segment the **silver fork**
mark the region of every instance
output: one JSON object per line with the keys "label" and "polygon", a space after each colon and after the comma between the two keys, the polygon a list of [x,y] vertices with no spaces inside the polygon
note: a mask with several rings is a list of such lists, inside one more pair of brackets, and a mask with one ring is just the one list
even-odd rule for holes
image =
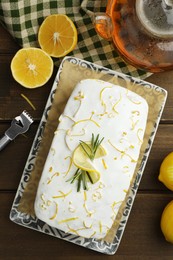
{"label": "silver fork", "polygon": [[24,133],[28,130],[30,126],[34,121],[30,114],[26,111],[25,110],[18,116],[17,116],[12,120],[10,128],[9,127],[3,136],[0,140],[0,151],[11,141],[15,139],[18,135]]}

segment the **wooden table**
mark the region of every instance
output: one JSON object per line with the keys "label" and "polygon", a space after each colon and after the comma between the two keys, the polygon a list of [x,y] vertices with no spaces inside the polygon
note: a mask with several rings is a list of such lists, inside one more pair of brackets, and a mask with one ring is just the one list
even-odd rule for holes
{"label": "wooden table", "polygon": [[[167,89],[169,94],[165,109],[154,142],[133,207],[120,245],[115,255],[111,256],[104,255],[56,238],[51,237],[15,224],[9,220],[9,215],[13,200],[36,132],[54,79],[55,74],[46,86],[33,90],[28,90],[23,88],[12,78],[10,70],[10,63],[12,58],[19,47],[4,29],[0,25],[0,131],[1,136],[9,126],[12,118],[19,114],[25,109],[34,116],[35,121],[27,134],[27,138],[23,136],[19,136],[16,140],[3,150],[0,155],[0,259],[4,260],[17,259],[68,259],[72,260],[83,259],[119,259],[117,260],[126,259],[173,259],[173,246],[165,241],[160,229],[160,219],[162,211],[166,205],[173,197],[173,193],[167,189],[158,181],[159,167],[164,157],[173,150],[173,71],[150,76],[147,80]],[[37,109],[35,112],[21,96],[22,93],[32,100]]]}

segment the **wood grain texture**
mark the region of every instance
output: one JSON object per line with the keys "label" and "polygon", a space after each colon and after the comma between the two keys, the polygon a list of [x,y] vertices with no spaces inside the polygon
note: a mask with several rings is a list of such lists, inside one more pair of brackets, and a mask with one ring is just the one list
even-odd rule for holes
{"label": "wood grain texture", "polygon": [[[160,219],[163,209],[169,201],[173,199],[173,192],[169,191],[163,184],[158,181],[159,167],[164,157],[173,150],[173,71],[153,75],[146,79],[150,82],[165,88],[168,92],[168,98],[156,136],[150,154],[128,222],[120,245],[116,254],[112,256],[105,255],[78,246],[23,227],[14,223],[9,220],[9,215],[13,200],[33,141],[49,94],[58,68],[55,68],[53,76],[45,86],[34,90],[29,90],[21,87],[12,77],[10,69],[11,60],[19,47],[14,40],[1,25],[0,27],[0,66],[1,70],[0,77],[0,134],[2,135],[9,126],[13,117],[19,114],[25,109],[34,116],[35,122],[25,136],[19,136],[12,142],[0,154],[0,161],[1,165],[0,170],[0,259],[5,260],[18,259],[16,260],[45,259],[77,260],[85,259],[98,260],[102,259],[135,260],[162,259],[169,260],[173,259],[173,246],[165,241],[160,229]],[[36,112],[31,108],[21,96],[22,93],[27,96],[33,103],[36,107]]]}

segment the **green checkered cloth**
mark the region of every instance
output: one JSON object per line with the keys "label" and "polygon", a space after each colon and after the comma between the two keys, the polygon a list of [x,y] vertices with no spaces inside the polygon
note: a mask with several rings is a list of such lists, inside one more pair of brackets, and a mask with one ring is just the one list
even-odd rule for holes
{"label": "green checkered cloth", "polygon": [[[16,40],[22,48],[31,46],[39,48],[37,40],[38,28],[46,17],[51,14],[55,14],[59,13],[68,15],[72,19],[76,26],[78,31],[78,43],[74,51],[69,55],[89,61],[108,68],[114,70],[136,77],[145,78],[150,74],[140,70],[139,70],[130,65],[127,65],[117,53],[111,43],[101,38],[95,31],[92,21],[93,14],[97,12],[105,12],[106,8],[107,0],[41,0],[37,0],[33,1],[27,0],[0,0],[0,20],[5,27]],[[61,63],[60,59],[54,63]]]}

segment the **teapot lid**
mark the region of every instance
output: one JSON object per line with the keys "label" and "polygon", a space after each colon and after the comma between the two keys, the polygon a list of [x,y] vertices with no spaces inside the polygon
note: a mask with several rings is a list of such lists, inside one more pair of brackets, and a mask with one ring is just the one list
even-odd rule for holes
{"label": "teapot lid", "polygon": [[137,0],[136,3],[136,10],[137,16],[141,23],[148,32],[155,36],[163,38],[169,38],[173,37],[173,0]]}

